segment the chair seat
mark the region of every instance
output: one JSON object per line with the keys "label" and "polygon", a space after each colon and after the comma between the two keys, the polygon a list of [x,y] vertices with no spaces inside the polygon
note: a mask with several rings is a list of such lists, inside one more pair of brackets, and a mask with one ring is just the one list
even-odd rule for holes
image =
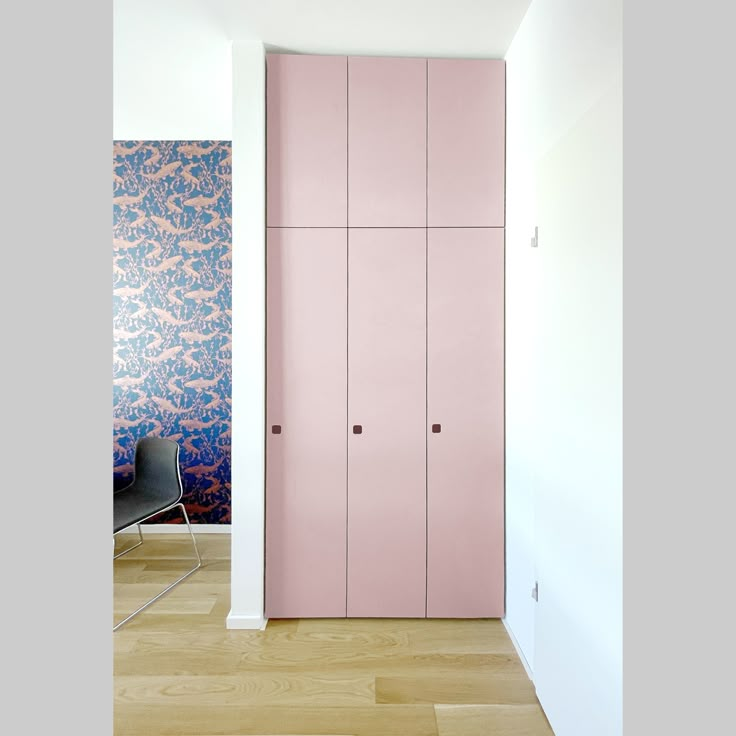
{"label": "chair seat", "polygon": [[176,503],[180,498],[179,489],[163,489],[140,482],[133,482],[132,484],[118,491],[113,494],[113,530],[114,534]]}

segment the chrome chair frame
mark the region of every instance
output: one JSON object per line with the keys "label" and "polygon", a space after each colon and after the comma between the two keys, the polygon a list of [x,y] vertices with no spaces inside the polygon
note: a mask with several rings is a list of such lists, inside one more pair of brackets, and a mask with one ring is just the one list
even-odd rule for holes
{"label": "chrome chair frame", "polygon": [[[123,556],[134,549],[135,549],[143,544],[143,538],[140,523],[136,523],[137,528],[139,537],[139,542],[130,547],[127,548],[117,554],[114,555],[113,560],[117,559]],[[126,529],[131,527],[129,525]],[[124,531],[123,529],[119,531]],[[114,533],[113,539],[115,535]]]}
{"label": "chrome chair frame", "polygon": [[[113,559],[117,559],[143,544],[143,538],[140,526],[140,523],[145,521],[159,514],[177,507],[181,509],[185,521],[192,541],[194,550],[196,555],[197,563],[195,567],[188,571],[168,586],[162,591],[114,626],[113,631],[117,630],[126,623],[138,614],[147,608],[192,574],[202,566],[202,561],[192,529],[184,505],[180,501],[149,516],[137,523],[140,541],[134,545],[115,555]],[[119,534],[134,525],[132,524],[120,530],[115,534]]]}
{"label": "chrome chair frame", "polygon": [[121,621],[114,625],[113,632],[118,630],[122,626],[151,605],[199,569],[202,565],[202,561],[186,510],[181,500],[183,493],[178,463],[179,452],[177,447],[176,459],[177,463],[176,467],[180,490],[178,499],[174,503],[120,529],[113,534],[113,539],[118,534],[136,525],[138,530],[139,541],[135,544],[114,555],[113,560],[120,558],[143,544],[143,536],[140,524],[150,519],[179,506],[191,538],[197,561],[196,566],[189,570],[154,597],[138,608]]}

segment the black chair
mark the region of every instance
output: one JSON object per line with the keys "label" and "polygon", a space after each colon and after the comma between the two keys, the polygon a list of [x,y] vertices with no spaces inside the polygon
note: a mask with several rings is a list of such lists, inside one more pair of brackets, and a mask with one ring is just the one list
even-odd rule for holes
{"label": "black chair", "polygon": [[201,559],[185,507],[181,502],[183,491],[179,469],[179,445],[174,441],[153,437],[138,439],[135,451],[134,479],[131,484],[115,492],[113,498],[113,536],[136,524],[140,541],[113,556],[115,560],[143,544],[143,537],[140,524],[154,516],[179,506],[191,537],[198,564],[183,575],[157,595],[113,627],[113,632],[119,628],[201,567]]}

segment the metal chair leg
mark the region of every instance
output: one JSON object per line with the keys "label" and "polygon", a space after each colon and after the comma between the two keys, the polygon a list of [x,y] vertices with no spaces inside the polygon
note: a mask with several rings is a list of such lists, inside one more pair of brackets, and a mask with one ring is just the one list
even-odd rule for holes
{"label": "metal chair leg", "polygon": [[117,630],[135,616],[147,608],[192,574],[201,567],[202,562],[195,538],[184,506],[181,502],[164,510],[168,510],[177,506],[181,508],[193,545],[197,560],[197,565],[168,586],[161,592],[137,609],[132,613],[113,627],[113,631]]}
{"label": "metal chair leg", "polygon": [[123,550],[123,551],[115,555],[114,555],[113,559],[117,559],[122,556],[135,549],[143,544],[143,539],[142,532],[140,524],[137,524],[138,533],[139,537],[139,542],[132,546]]}

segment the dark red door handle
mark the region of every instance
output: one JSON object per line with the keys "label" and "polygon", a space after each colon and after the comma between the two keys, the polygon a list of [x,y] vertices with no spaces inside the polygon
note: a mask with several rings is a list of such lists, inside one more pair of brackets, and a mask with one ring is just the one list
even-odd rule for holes
{"label": "dark red door handle", "polygon": [[272,428],[272,433],[275,434],[281,434],[281,430],[282,431],[281,425],[273,425]]}
{"label": "dark red door handle", "polygon": [[441,431],[441,424],[432,424],[432,433],[440,433]]}
{"label": "dark red door handle", "polygon": [[362,425],[353,425],[353,434],[362,434]]}

